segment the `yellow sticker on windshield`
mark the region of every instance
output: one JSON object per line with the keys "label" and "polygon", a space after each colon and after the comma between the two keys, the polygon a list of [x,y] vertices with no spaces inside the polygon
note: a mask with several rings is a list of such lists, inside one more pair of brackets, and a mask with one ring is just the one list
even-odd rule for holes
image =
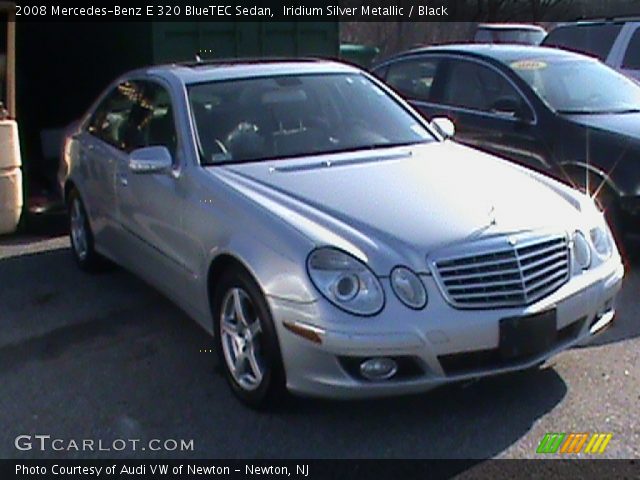
{"label": "yellow sticker on windshield", "polygon": [[547,63],[539,60],[521,60],[511,63],[510,65],[513,69],[518,70],[538,70],[543,69],[547,67]]}

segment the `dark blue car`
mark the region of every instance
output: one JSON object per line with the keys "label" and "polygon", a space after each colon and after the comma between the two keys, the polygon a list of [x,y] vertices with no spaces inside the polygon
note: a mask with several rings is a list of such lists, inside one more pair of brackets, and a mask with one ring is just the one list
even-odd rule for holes
{"label": "dark blue car", "polygon": [[374,67],[373,72],[395,89],[426,117],[448,116],[456,125],[456,140],[552,175],[597,196],[615,230],[628,234],[640,232],[640,85],[592,58],[578,54],[551,48],[514,45],[485,45],[471,44],[422,48],[397,55]]}

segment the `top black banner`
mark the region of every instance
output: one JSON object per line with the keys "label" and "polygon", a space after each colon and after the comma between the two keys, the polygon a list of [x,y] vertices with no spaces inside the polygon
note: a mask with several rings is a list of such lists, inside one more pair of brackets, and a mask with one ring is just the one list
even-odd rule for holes
{"label": "top black banner", "polygon": [[404,21],[427,22],[435,21],[504,22],[514,21],[525,22],[552,22],[585,19],[609,19],[634,16],[640,17],[640,0],[305,0],[301,2],[282,0],[195,0],[187,2],[174,0],[130,0],[120,3],[98,3],[61,0],[47,5],[37,0],[21,0],[15,4],[15,21],[152,21],[156,22],[177,21],[213,22],[244,21],[315,21]]}

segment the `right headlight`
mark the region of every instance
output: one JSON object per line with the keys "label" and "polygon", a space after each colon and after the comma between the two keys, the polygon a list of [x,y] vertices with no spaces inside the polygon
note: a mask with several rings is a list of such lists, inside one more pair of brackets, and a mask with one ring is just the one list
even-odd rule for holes
{"label": "right headlight", "polygon": [[616,247],[614,239],[604,215],[593,200],[589,199],[591,204],[585,204],[584,212],[586,216],[583,231],[588,235],[588,239],[599,260],[606,261],[611,257]]}
{"label": "right headlight", "polygon": [[590,267],[591,263],[591,250],[590,246],[582,232],[576,231],[573,235],[572,239],[573,247],[572,249],[575,262],[582,270],[586,270]]}
{"label": "right headlight", "polygon": [[391,276],[391,285],[394,292],[399,299],[407,306],[413,309],[419,310],[425,307],[427,303],[427,293],[422,282],[416,273],[405,267],[400,266],[393,269]]}
{"label": "right headlight", "polygon": [[340,250],[330,247],[323,247],[315,250],[308,256],[307,267],[310,279],[314,285],[326,299],[338,307],[356,315],[368,316],[373,315],[381,311],[384,305],[384,295],[381,284],[377,278],[366,265],[354,257]]}

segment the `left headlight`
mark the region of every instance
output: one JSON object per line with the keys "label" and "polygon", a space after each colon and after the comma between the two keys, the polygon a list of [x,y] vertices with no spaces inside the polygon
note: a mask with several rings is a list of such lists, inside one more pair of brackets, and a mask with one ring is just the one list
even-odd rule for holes
{"label": "left headlight", "polygon": [[310,279],[314,285],[326,299],[338,307],[356,315],[368,316],[377,314],[384,307],[384,296],[381,284],[377,278],[366,265],[354,257],[338,249],[329,247],[323,247],[315,250],[308,256],[307,267]]}
{"label": "left headlight", "polygon": [[609,228],[603,221],[603,224],[590,229],[590,239],[598,255],[603,259],[608,259],[612,255],[614,242]]}

